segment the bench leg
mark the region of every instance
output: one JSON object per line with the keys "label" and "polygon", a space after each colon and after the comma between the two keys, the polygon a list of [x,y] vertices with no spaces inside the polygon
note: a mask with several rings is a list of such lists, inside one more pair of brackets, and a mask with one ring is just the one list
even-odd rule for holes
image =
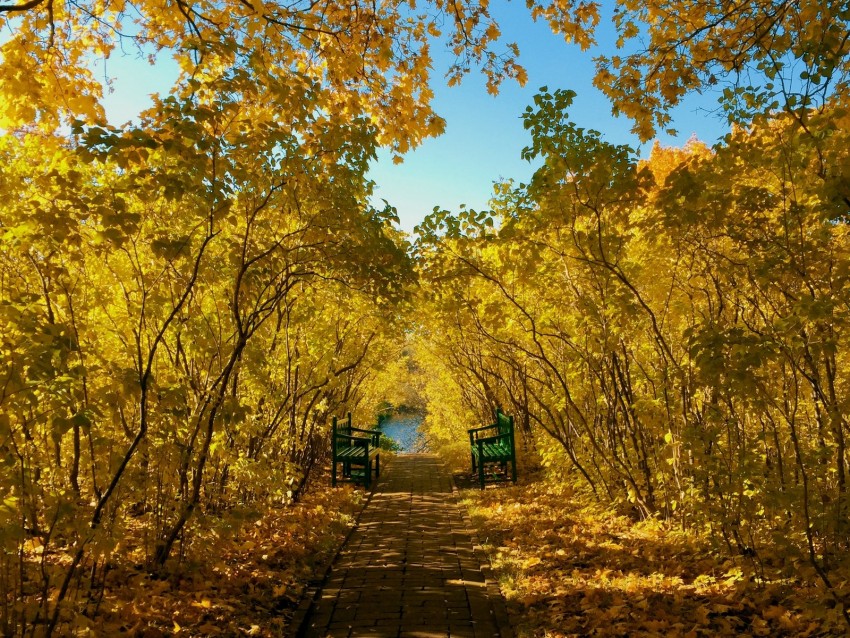
{"label": "bench leg", "polygon": [[364,485],[366,489],[370,488],[371,481],[372,465],[372,461],[368,459],[364,467]]}
{"label": "bench leg", "polygon": [[484,465],[485,465],[483,461],[479,461],[478,465],[479,481],[481,490],[485,489],[485,478]]}
{"label": "bench leg", "polygon": [[380,455],[377,455],[375,459],[375,477],[378,478],[380,473]]}

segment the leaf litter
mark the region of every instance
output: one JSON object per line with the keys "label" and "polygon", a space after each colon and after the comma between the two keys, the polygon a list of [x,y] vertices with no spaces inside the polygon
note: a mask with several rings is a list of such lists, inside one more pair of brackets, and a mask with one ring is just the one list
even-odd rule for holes
{"label": "leaf litter", "polygon": [[795,636],[846,636],[846,626],[824,589],[794,579],[760,580],[753,577],[744,558],[731,557],[712,545],[710,539],[678,530],[658,520],[637,521],[596,503],[569,485],[543,481],[485,490],[467,489],[461,492],[508,604],[519,637],[569,638],[579,636],[622,637]]}

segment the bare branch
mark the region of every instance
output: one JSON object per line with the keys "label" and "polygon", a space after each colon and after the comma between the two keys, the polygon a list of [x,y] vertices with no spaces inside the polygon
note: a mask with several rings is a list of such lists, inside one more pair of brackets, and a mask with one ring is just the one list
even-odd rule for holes
{"label": "bare branch", "polygon": [[44,0],[29,0],[29,1],[19,5],[0,5],[0,13],[6,13],[26,11],[36,7],[44,2]]}

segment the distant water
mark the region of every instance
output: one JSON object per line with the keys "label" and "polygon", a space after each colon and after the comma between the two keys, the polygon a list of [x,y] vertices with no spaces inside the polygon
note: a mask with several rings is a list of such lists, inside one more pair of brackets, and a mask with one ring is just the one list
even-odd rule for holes
{"label": "distant water", "polygon": [[425,452],[427,447],[424,437],[420,431],[419,428],[423,420],[423,415],[419,414],[401,414],[399,415],[394,415],[382,424],[381,429],[384,434],[397,442],[401,447],[400,452],[405,453]]}

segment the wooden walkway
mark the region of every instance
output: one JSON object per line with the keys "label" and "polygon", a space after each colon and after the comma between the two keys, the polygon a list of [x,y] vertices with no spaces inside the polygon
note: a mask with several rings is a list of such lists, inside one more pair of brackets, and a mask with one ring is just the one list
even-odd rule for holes
{"label": "wooden walkway", "polygon": [[485,579],[486,559],[474,546],[474,537],[452,492],[452,478],[436,456],[422,454],[399,455],[382,475],[373,497],[361,516],[359,524],[335,562],[319,596],[310,611],[300,633],[304,638],[349,637],[400,638],[512,638],[503,599],[496,585]]}

